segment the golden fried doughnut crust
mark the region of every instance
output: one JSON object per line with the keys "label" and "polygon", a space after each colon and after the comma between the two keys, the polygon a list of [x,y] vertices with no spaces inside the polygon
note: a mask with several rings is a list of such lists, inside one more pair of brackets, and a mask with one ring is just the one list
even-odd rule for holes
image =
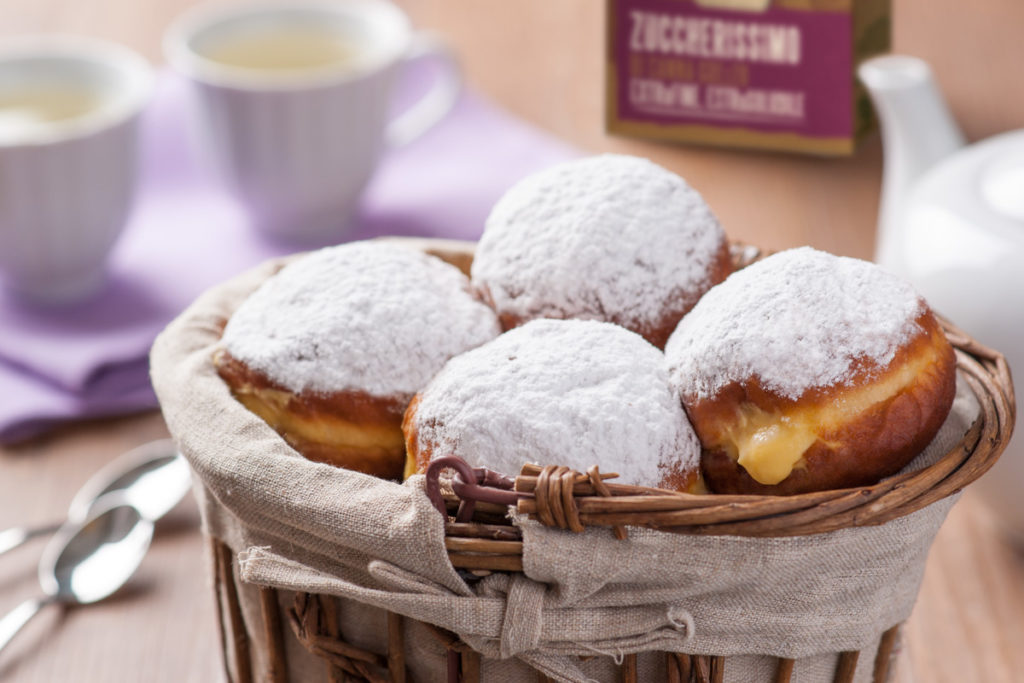
{"label": "golden fried doughnut crust", "polygon": [[418,392],[410,402],[405,412],[401,427],[403,433],[406,456],[404,468],[403,478],[407,478],[413,474],[420,473],[425,473],[431,459],[433,451],[429,444],[423,444],[422,450],[415,419],[415,414],[421,396]]}
{"label": "golden fried doughnut crust", "polygon": [[[683,395],[683,403],[702,444],[702,471],[708,487],[716,493],[786,495],[821,490],[869,485],[900,470],[929,444],[948,415],[955,393],[955,354],[934,316],[927,309],[916,320],[923,331],[903,345],[886,368],[865,362],[855,367],[850,383],[806,391],[798,400],[782,398],[765,390],[755,378],[729,384],[711,400],[696,400]],[[740,463],[743,450],[748,454],[748,468]]]}
{"label": "golden fried doughnut crust", "polygon": [[297,394],[275,383],[221,349],[214,354],[214,363],[219,374],[225,381],[238,401],[269,424],[296,450],[308,459],[393,480],[401,480],[405,457],[401,428],[404,401],[396,398],[378,398],[362,392],[348,391],[326,395],[306,392]]}
{"label": "golden fried doughnut crust", "polygon": [[695,494],[708,494],[708,489],[703,479],[701,468],[689,469],[683,467],[679,462],[667,468],[657,485],[658,488],[673,491]]}

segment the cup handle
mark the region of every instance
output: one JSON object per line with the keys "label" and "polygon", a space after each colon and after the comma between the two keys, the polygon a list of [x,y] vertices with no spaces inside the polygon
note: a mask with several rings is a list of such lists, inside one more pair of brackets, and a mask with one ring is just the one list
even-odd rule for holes
{"label": "cup handle", "polygon": [[446,43],[436,35],[428,32],[423,32],[415,34],[409,51],[403,59],[407,63],[426,58],[436,59],[439,63],[439,72],[433,85],[419,100],[389,123],[386,130],[386,139],[389,146],[394,147],[404,146],[421,136],[438,123],[449,113],[458,100],[462,85],[462,74],[456,57]]}

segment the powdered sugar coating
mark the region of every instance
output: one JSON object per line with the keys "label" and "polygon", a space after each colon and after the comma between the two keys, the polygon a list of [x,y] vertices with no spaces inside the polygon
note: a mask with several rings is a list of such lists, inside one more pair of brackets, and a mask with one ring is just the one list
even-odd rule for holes
{"label": "powdered sugar coating", "polygon": [[515,476],[526,462],[565,465],[582,472],[595,463],[604,471],[620,472],[622,483],[654,486],[672,463],[687,472],[698,466],[700,444],[670,386],[661,352],[634,333],[608,323],[585,321],[535,320],[506,333],[483,346],[451,359],[420,395],[412,424],[420,443],[433,448],[433,457],[455,454],[475,465]]}
{"label": "powdered sugar coating", "polygon": [[319,250],[286,266],[245,300],[228,321],[221,344],[236,358],[293,392],[331,393],[346,390],[362,391],[378,397],[405,396],[408,400],[453,356],[493,339],[501,331],[493,311],[470,294],[468,279],[459,270],[437,258],[411,248],[380,242],[358,242]]}
{"label": "powdered sugar coating", "polygon": [[851,370],[857,360],[868,360],[883,368],[893,359],[898,348],[922,330],[915,320],[925,311],[925,303],[908,283],[872,263],[833,255],[806,247],[779,252],[737,272],[707,292],[694,309],[681,320],[665,349],[672,384],[683,395],[706,400],[730,383],[756,377],[764,388],[782,397],[797,399],[808,389],[847,384],[851,378]]}
{"label": "powdered sugar coating", "polygon": [[645,159],[621,155],[603,155],[563,163],[528,177],[511,188],[492,209],[471,268],[474,288],[489,292],[497,310],[526,320],[541,317],[610,320],[638,331],[658,326],[667,301],[681,292],[694,292],[693,301],[710,285],[709,273],[725,240],[724,232],[702,197],[680,177]]}

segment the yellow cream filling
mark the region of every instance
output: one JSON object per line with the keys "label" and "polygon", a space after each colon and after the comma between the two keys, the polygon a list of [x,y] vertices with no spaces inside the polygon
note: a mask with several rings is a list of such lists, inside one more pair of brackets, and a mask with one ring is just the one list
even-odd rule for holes
{"label": "yellow cream filling", "polygon": [[[777,422],[762,427],[732,435],[732,439],[737,451],[739,464],[759,483],[771,485],[779,483],[789,476],[797,462],[802,458],[803,454],[818,438],[816,433],[805,424],[791,424],[789,420],[783,417]],[[755,408],[761,414],[757,417],[769,417],[769,413],[764,413]]]}
{"label": "yellow cream filling", "polygon": [[785,413],[767,412],[751,404],[743,404],[734,425],[723,433],[720,443],[757,482],[766,485],[778,484],[791,474],[799,464],[805,452],[825,434],[852,420],[872,407],[889,399],[909,386],[922,374],[934,369],[939,355],[933,346],[927,346],[928,352],[917,356],[878,383],[848,390],[842,398],[827,404],[796,408]]}
{"label": "yellow cream filling", "polygon": [[418,472],[417,464],[415,458],[411,454],[407,454],[404,467],[403,476],[403,481],[407,479]]}

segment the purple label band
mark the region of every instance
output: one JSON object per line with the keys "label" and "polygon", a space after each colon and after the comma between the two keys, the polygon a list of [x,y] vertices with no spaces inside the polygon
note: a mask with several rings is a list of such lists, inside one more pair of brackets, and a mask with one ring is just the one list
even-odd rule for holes
{"label": "purple label band", "polygon": [[[819,151],[840,153],[852,150],[854,89],[853,72],[852,18],[850,12],[800,11],[772,7],[758,12],[709,9],[677,0],[613,0],[610,4],[608,98],[610,130],[671,139],[673,130],[691,133],[682,137],[716,143],[813,149],[807,138],[824,143]],[[756,144],[767,136],[777,144]]]}

